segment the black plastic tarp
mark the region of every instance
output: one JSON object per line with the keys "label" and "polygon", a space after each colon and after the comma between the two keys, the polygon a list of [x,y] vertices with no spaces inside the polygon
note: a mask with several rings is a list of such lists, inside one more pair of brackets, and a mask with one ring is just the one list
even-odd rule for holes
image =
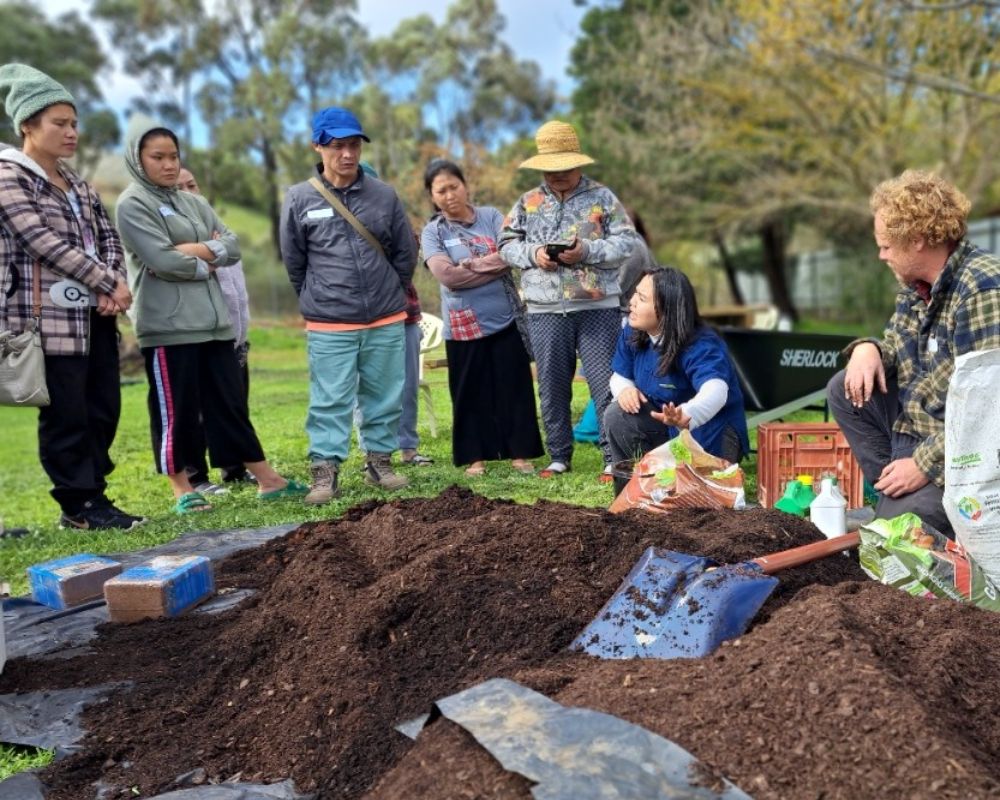
{"label": "black plastic tarp", "polygon": [[[104,686],[0,695],[0,742],[53,749],[57,758],[73,752],[84,733],[78,722],[83,706],[102,701],[116,686]],[[96,601],[64,611],[55,611],[26,597],[6,599],[1,603],[5,628],[8,659],[28,656],[36,658],[66,658],[85,654],[99,624],[110,621],[104,601]],[[157,556],[175,554],[202,555],[214,560],[248,549],[285,534],[296,528],[295,523],[264,528],[189,533],[158,547],[112,556],[127,568]],[[296,793],[292,780],[274,784],[226,784],[194,786],[169,792],[152,800],[309,800],[314,796]],[[29,772],[15,775],[0,783],[0,800],[45,800],[45,789],[35,774]],[[218,595],[199,607],[194,613],[216,613],[231,607],[252,593],[244,589]],[[101,798],[102,792],[98,787],[94,798]]]}
{"label": "black plastic tarp", "polygon": [[0,741],[9,744],[29,746],[54,750],[60,755],[71,752],[76,744],[83,738],[84,732],[79,723],[79,717],[84,707],[103,700],[117,685],[103,685],[101,686],[0,695]]}
{"label": "black plastic tarp", "polygon": [[437,701],[427,721],[428,725],[442,716],[465,728],[506,770],[519,773],[536,784],[531,791],[536,800],[661,800],[667,798],[749,800],[749,796],[725,779],[714,777],[693,755],[671,741],[613,715],[584,708],[566,707],[509,679],[493,679]]}
{"label": "black plastic tarp", "polygon": [[[96,626],[110,620],[105,604],[100,600],[58,612],[25,597],[2,600],[8,659],[26,656],[37,657],[70,658],[86,652],[86,645],[94,635]],[[267,528],[196,532],[188,533],[158,547],[111,556],[127,568],[162,555],[200,555],[217,560],[239,551],[253,548],[293,530],[298,525],[286,524]],[[228,608],[248,596],[247,591],[219,595],[199,608],[203,611],[210,612]]]}
{"label": "black plastic tarp", "polygon": [[[222,784],[179,789],[155,796],[148,800],[311,800],[316,796],[297,793],[291,780],[269,785],[259,784]],[[46,800],[45,788],[33,773],[22,773],[0,782],[0,800]],[[97,800],[103,800],[98,790]]]}

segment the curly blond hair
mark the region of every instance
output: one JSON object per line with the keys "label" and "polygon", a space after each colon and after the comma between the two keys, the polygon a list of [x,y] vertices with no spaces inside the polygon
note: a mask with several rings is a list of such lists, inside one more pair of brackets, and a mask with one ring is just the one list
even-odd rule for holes
{"label": "curly blond hair", "polygon": [[873,214],[881,214],[890,240],[895,243],[910,244],[921,238],[930,246],[956,242],[965,236],[967,229],[966,221],[972,205],[967,197],[953,185],[934,173],[908,169],[897,177],[880,183],[874,190],[870,199],[870,208]]}

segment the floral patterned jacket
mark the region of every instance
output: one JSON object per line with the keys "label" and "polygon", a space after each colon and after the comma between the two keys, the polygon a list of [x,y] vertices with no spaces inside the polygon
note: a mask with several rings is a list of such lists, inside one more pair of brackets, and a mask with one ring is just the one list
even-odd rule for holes
{"label": "floral patterned jacket", "polygon": [[[619,265],[632,251],[637,240],[637,234],[621,202],[607,187],[584,176],[566,200],[561,200],[544,184],[522,195],[505,219],[498,248],[506,264],[521,270],[521,286],[529,313],[562,313],[601,308],[618,307],[619,288],[617,279]],[[584,242],[585,256],[582,262],[553,271],[542,270],[534,263],[534,254],[539,246],[548,243],[569,243],[576,237]]]}

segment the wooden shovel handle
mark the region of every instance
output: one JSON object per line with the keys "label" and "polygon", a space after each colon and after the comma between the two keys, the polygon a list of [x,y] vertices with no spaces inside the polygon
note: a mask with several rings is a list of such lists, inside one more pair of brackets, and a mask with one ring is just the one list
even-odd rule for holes
{"label": "wooden shovel handle", "polygon": [[839,552],[857,547],[860,542],[860,534],[856,531],[851,533],[753,559],[751,563],[758,565],[766,575],[785,569],[794,567],[814,561]]}

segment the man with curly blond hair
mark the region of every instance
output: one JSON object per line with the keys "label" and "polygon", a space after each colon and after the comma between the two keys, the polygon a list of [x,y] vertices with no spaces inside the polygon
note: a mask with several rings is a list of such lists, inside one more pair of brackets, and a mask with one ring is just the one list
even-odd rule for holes
{"label": "man with curly blond hair", "polygon": [[827,393],[831,411],[847,438],[867,480],[881,493],[875,515],[887,519],[909,511],[947,535],[953,536],[942,502],[944,479],[944,422],[948,387],[956,355],[1000,347],[1000,259],[968,242],[966,220],[972,204],[957,188],[933,173],[910,170],[878,185],[870,199],[879,258],[889,266],[901,284],[894,313],[880,339],[858,339],[847,348],[848,366],[831,379]]}

